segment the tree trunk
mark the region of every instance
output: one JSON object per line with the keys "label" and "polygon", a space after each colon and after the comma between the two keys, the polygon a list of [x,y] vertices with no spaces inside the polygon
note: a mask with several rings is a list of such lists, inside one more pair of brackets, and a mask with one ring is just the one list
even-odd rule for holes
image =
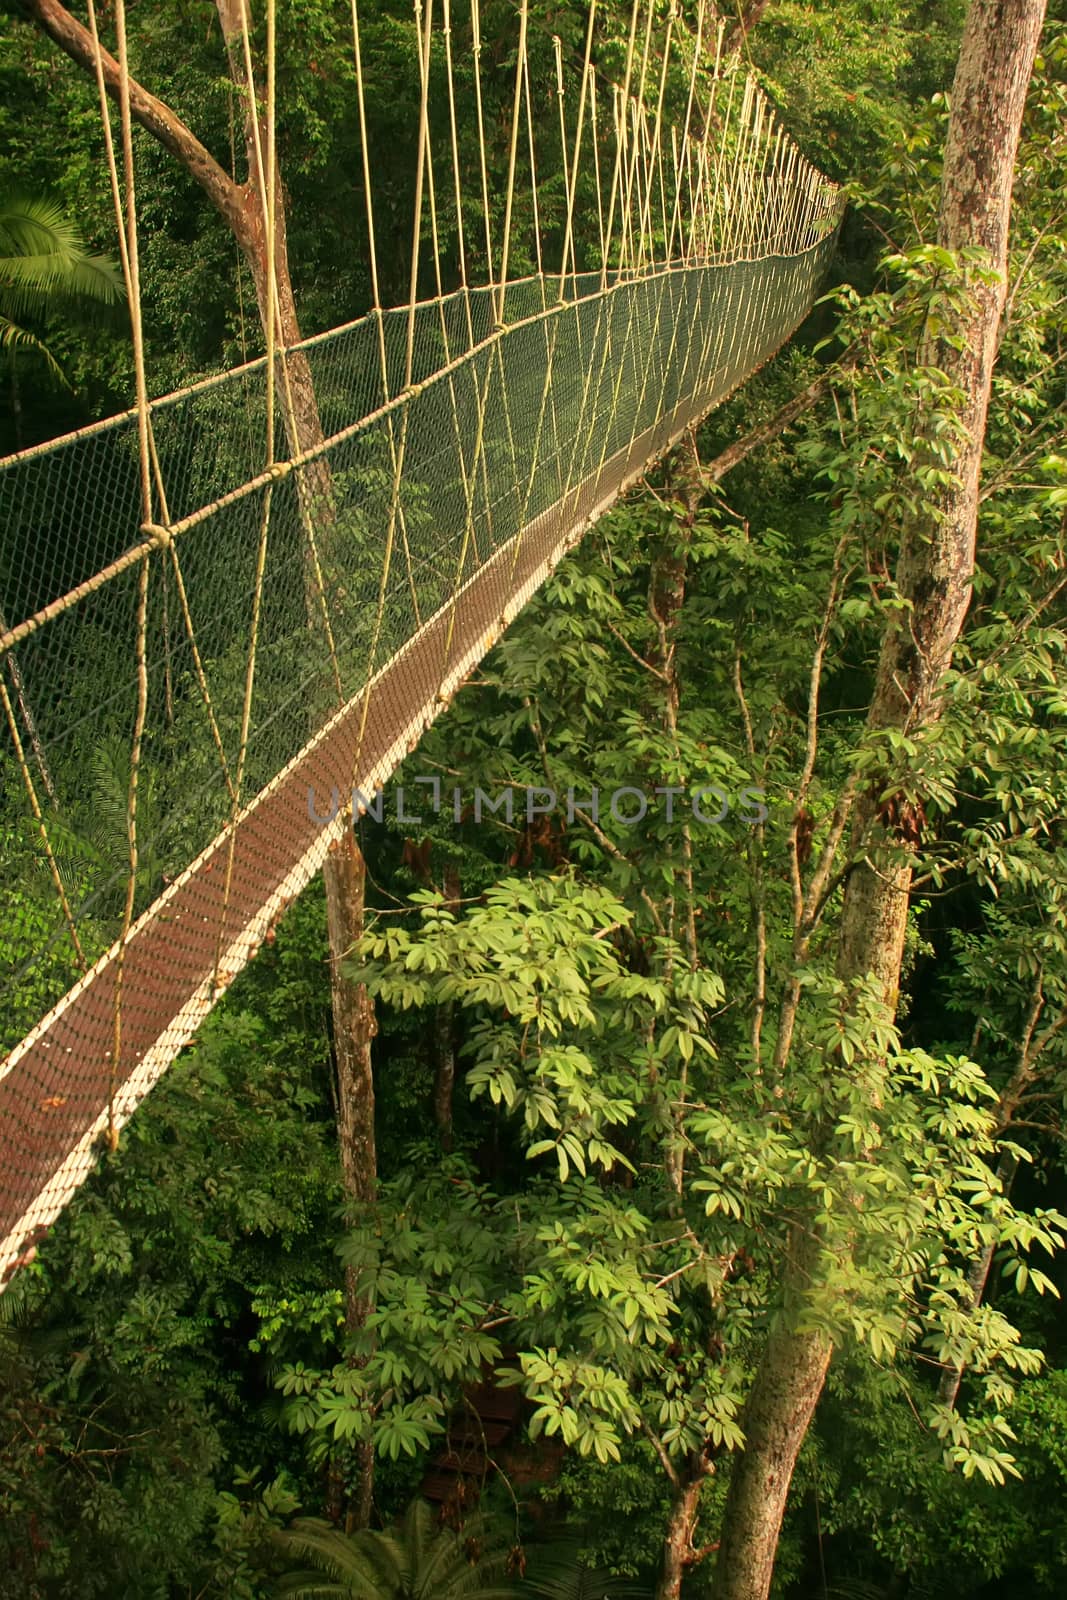
{"label": "tree trunk", "polygon": [[727,38],[725,49],[727,54],[744,48],[749,33],[755,28],[770,4],[770,0],[748,0]]}
{"label": "tree trunk", "polygon": [[[365,864],[353,831],[349,828],[330,851],[324,871],[330,951],[334,1048],[338,1101],[338,1133],[344,1190],[348,1200],[358,1206],[373,1205],[377,1195],[375,1100],[371,1043],[377,1030],[373,1004],[365,986],[349,978],[344,965],[364,932]],[[374,1467],[373,1447],[368,1440],[356,1446],[356,1489],[347,1506],[346,1523],[348,1530],[369,1526],[373,1499]],[[346,1325],[350,1332],[362,1326],[373,1304],[358,1295],[353,1271],[346,1270]]]}
{"label": "tree trunk", "polygon": [[445,1153],[451,1153],[454,1143],[453,1120],[453,1104],[456,1056],[455,1039],[455,1002],[447,1001],[436,1006],[434,1026],[434,1065],[435,1071],[433,1105],[435,1122],[441,1147]]}
{"label": "tree trunk", "polygon": [[745,1450],[733,1464],[713,1589],[715,1600],[765,1600],[770,1588],[779,1534],[796,1460],[822,1390],[832,1351],[829,1340],[819,1333],[793,1331],[797,1303],[806,1293],[821,1248],[815,1233],[798,1229],[785,1271],[786,1303],[780,1323],[771,1328],[744,1412]]}
{"label": "tree trunk", "polygon": [[348,830],[330,850],[326,883],[327,915],[331,953],[334,1042],[338,1088],[338,1115],[341,1161],[345,1191],[359,1205],[372,1205],[377,1197],[374,1084],[371,1069],[371,1042],[376,1032],[373,1004],[364,985],[347,975],[346,962],[364,932],[365,864],[352,830]]}
{"label": "tree trunk", "polygon": [[[972,283],[970,307],[960,312],[943,335],[925,338],[918,363],[940,368],[963,396],[957,415],[965,435],[955,463],[956,483],[943,490],[920,525],[916,520],[905,530],[896,583],[910,608],[884,638],[869,724],[872,729],[898,728],[913,732],[938,720],[937,698],[970,602],[979,497],[980,470],[992,376],[1007,285],[1007,252],[1013,173],[1026,94],[1044,15],[1044,0],[972,0],[956,71],[944,164],[938,242],[949,251],[982,250],[998,274],[995,284]],[[911,873],[906,863],[878,873],[864,861],[849,877],[843,912],[839,969],[842,975],[874,973],[890,1006],[895,1007]],[[868,836],[881,797],[870,791],[858,805],[854,840]]]}
{"label": "tree trunk", "polygon": [[746,1449],[736,1464],[730,1486],[715,1585],[715,1600],[761,1600],[769,1593],[781,1524],[796,1460],[821,1393],[831,1357],[830,1341],[816,1334],[796,1334],[782,1328],[771,1333],[745,1413]]}
{"label": "tree trunk", "polygon": [[[330,957],[331,1001],[338,1109],[337,1130],[345,1198],[359,1206],[373,1204],[377,1191],[375,1101],[371,1044],[377,1030],[373,1003],[364,985],[351,981],[344,969],[364,932],[366,869],[354,832],[353,817],[343,835],[330,849],[323,867]],[[262,325],[267,330],[274,293],[274,346],[290,352],[302,339],[288,261],[286,217],[280,173],[275,172],[273,280],[268,246],[270,219],[262,201],[268,189],[260,155],[267,153],[266,130],[257,124],[257,109],[246,93],[245,135],[248,179],[243,192],[238,239],[252,273]],[[278,363],[277,386],[290,452],[294,455],[322,444],[324,437],[311,368],[304,353],[289,354]],[[334,519],[331,473],[324,457],[296,470],[297,492],[308,536],[317,540]],[[369,1525],[373,1498],[374,1468],[373,1446],[367,1441],[356,1446],[356,1491],[344,1509],[347,1530]],[[245,84],[240,45],[243,0],[215,0],[235,88]],[[352,1272],[346,1272],[346,1325],[350,1334],[362,1326],[373,1305],[357,1294]],[[319,627],[322,601],[311,557],[305,563],[307,622],[312,632]],[[331,1513],[338,1512],[338,1466],[333,1462],[329,1495]]]}
{"label": "tree trunk", "polygon": [[[338,1126],[341,1165],[346,1194],[358,1203],[373,1197],[376,1184],[373,1084],[369,1048],[375,1031],[373,1006],[363,986],[349,982],[342,965],[363,928],[365,867],[351,829],[328,856],[324,869],[331,948],[331,988],[338,1084]],[[234,84],[245,101],[248,180],[239,185],[224,171],[179,116],[134,79],[129,84],[131,115],[196,179],[237,240],[253,276],[261,319],[266,330],[270,295],[267,215],[262,201],[266,188],[258,152],[266,150],[265,130],[257,126],[257,110],[247,93],[241,41],[242,0],[215,0]],[[322,443],[323,434],[310,366],[299,353],[279,363],[278,390],[290,449],[293,455]],[[276,172],[274,268],[276,304],[275,346],[282,349],[300,343],[301,333],[289,270],[283,186]],[[96,73],[97,52],[91,33],[56,0],[27,0],[27,9],[41,27],[73,61],[90,74]],[[331,519],[332,499],[329,465],[321,459],[296,472],[302,514],[316,531]],[[369,1516],[371,1457],[363,1461],[355,1516]],[[102,69],[107,93],[119,99],[120,75],[117,60],[102,50]],[[308,586],[309,626],[316,627],[321,600],[309,571]],[[350,1295],[349,1316],[367,1314]]]}
{"label": "tree trunk", "polygon": [[668,730],[676,729],[681,687],[677,667],[677,635],[685,600],[690,544],[704,489],[694,433],[690,431],[673,459],[672,490],[685,508],[684,514],[675,518],[652,563],[650,577],[648,607],[658,636],[652,647],[652,662],[663,681],[664,720]]}
{"label": "tree trunk", "polygon": [[[909,607],[885,634],[868,724],[872,729],[900,728],[912,734],[938,720],[938,697],[970,602],[979,494],[979,476],[992,374],[1007,283],[1007,247],[1013,173],[1026,95],[1044,15],[1044,0],[972,0],[956,69],[942,183],[938,242],[949,250],[982,249],[999,276],[994,284],[973,284],[970,299],[944,334],[925,338],[919,364],[938,366],[962,394],[958,415],[965,431],[952,482],[903,533],[896,584]],[[746,1446],[731,1475],[715,1588],[716,1600],[764,1600],[769,1591],[781,1522],[794,1464],[822,1388],[831,1353],[828,1341],[818,1332],[796,1333],[786,1323],[771,1334],[756,1372],[745,1413]],[[858,806],[852,845],[863,848],[864,858],[847,879],[839,934],[838,973],[843,979],[874,978],[890,1012],[896,1010],[912,873],[901,847],[913,829],[883,804],[876,784]],[[809,1265],[795,1253],[784,1273],[787,1307],[805,1294]],[[894,847],[875,869],[868,860],[880,820]],[[812,1230],[804,1254],[818,1251],[818,1240]]]}
{"label": "tree trunk", "polygon": [[[448,1000],[436,1008],[434,1028],[434,1078],[433,1111],[442,1150],[449,1154],[453,1148],[453,1107],[456,1066],[456,1010],[454,1002]],[[458,911],[462,893],[462,885],[457,867],[452,863],[445,867],[443,878],[443,892],[447,908],[454,913]]]}
{"label": "tree trunk", "polygon": [[700,1560],[706,1552],[699,1552],[694,1549],[693,1539],[698,1519],[700,1494],[710,1470],[705,1463],[703,1469],[697,1475],[681,1480],[675,1488],[664,1546],[663,1563],[656,1590],[655,1600],[679,1600],[683,1578],[688,1570]]}

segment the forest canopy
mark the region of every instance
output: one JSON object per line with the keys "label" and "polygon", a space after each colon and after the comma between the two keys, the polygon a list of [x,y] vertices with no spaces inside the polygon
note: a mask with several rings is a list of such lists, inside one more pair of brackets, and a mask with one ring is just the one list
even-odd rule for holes
{"label": "forest canopy", "polygon": [[[793,338],[591,526],[487,654],[249,964],[0,1295],[0,1597],[308,1597],[649,1596],[649,1600],[1057,1594],[1067,1582],[1067,1353],[1063,1341],[1067,1083],[1067,765],[1066,14],[1060,0],[753,0],[722,8],[720,46],[737,51],[807,158],[843,187],[847,205],[817,302]],[[483,280],[511,198],[516,5],[496,0],[450,13],[459,97],[484,93],[485,142],[455,145],[473,200],[470,227],[443,189],[423,281],[409,269],[420,125],[417,10],[385,0],[359,8],[378,247],[371,267],[350,6],[306,0],[277,6],[277,158],[287,289],[268,319],[253,226],[233,213],[258,158],[229,0],[129,0],[129,70],[218,166],[206,182],[183,139],[135,112],[144,365],[157,395],[406,298]],[[0,451],[13,453],[128,407],[137,366],[94,74],[76,42],[88,9],[17,0],[0,13]],[[6,743],[0,773],[6,1049],[79,974],[47,916],[56,887],[93,896],[90,961],[123,931],[123,897],[107,888],[128,859],[128,728],[119,715],[72,778],[51,773],[27,737],[58,856],[47,855]],[[540,162],[517,199],[510,276],[543,282],[539,245],[596,270],[598,200],[592,173],[569,195],[554,63],[623,76],[634,11],[534,2],[524,9]],[[168,746],[148,744],[137,787],[164,844],[143,852],[125,922],[186,867],[193,827],[166,787]],[[249,70],[265,82],[268,43],[264,4],[250,7]],[[244,680],[220,647],[210,667],[238,710]],[[0,606],[24,556],[0,527]],[[716,8],[686,0],[669,11],[688,40]],[[89,638],[93,683],[113,670],[112,640]],[[5,694],[25,720],[16,654],[7,655]],[[66,515],[52,541],[107,538]],[[57,667],[52,696],[89,704]]]}

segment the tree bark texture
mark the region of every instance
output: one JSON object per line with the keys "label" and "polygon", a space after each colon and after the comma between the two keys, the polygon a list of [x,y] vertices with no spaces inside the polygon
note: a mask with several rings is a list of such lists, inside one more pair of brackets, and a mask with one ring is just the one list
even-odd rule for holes
{"label": "tree bark texture", "polygon": [[664,1547],[663,1565],[657,1585],[655,1600],[680,1600],[682,1585],[686,1572],[711,1552],[695,1550],[693,1540],[698,1520],[700,1495],[704,1484],[710,1474],[710,1466],[705,1460],[695,1474],[684,1478],[675,1484]]}
{"label": "tree bark texture", "polygon": [[[903,529],[896,584],[908,607],[885,631],[868,723],[872,729],[899,728],[912,734],[938,720],[939,695],[970,602],[979,498],[979,476],[994,361],[1007,284],[1007,249],[1013,174],[1026,96],[1044,16],[1044,0],[972,0],[957,64],[942,181],[938,243],[953,251],[979,249],[998,276],[994,284],[973,283],[969,303],[942,337],[926,337],[918,357],[922,364],[938,366],[961,393],[958,415],[965,431],[952,482],[928,507],[927,521]],[[746,1448],[733,1467],[714,1591],[717,1600],[767,1600],[791,1474],[827,1372],[831,1351],[824,1335],[790,1331],[788,1323],[771,1333],[754,1377],[745,1413]],[[889,1010],[896,1011],[912,874],[908,860],[897,851],[877,869],[865,858],[850,874],[845,887],[838,947],[838,974],[846,980],[873,977]],[[852,845],[865,853],[881,800],[876,788],[858,803]],[[802,1296],[809,1269],[803,1258],[819,1248],[813,1231],[805,1251],[785,1264],[786,1304]]]}
{"label": "tree bark texture", "polygon": [[748,0],[727,36],[725,49],[727,54],[745,47],[749,33],[757,26],[772,0]]}
{"label": "tree bark texture", "polygon": [[[377,1030],[373,1003],[364,985],[347,976],[346,963],[364,931],[366,867],[353,831],[349,828],[330,850],[324,870],[331,969],[331,993],[338,1108],[338,1138],[345,1196],[357,1205],[373,1205],[377,1195],[377,1170],[372,1042]],[[368,1440],[355,1445],[355,1486],[346,1508],[346,1530],[368,1527],[371,1518],[374,1481],[373,1444]],[[358,1294],[354,1275],[350,1268],[346,1272],[346,1325],[351,1332],[362,1326],[373,1305]]]}
{"label": "tree bark texture", "polygon": [[[896,584],[908,607],[884,637],[869,722],[871,729],[899,728],[909,734],[938,720],[938,695],[970,602],[979,498],[979,480],[993,368],[1007,287],[1007,252],[1013,175],[1025,101],[1045,9],[1044,0],[973,0],[959,54],[944,161],[938,243],[952,251],[979,249],[998,276],[995,284],[972,282],[970,304],[943,336],[924,339],[919,364],[939,368],[962,395],[957,414],[965,435],[954,466],[955,482],[929,503],[926,521],[914,520],[904,532]],[[843,911],[839,970],[842,976],[873,974],[890,1006],[895,1009],[911,879],[910,866],[890,863],[878,871],[863,861],[849,877]],[[870,791],[857,806],[853,842],[869,836],[880,796]]]}
{"label": "tree bark texture", "polygon": [[[434,1063],[433,1110],[441,1146],[444,1153],[452,1153],[454,1142],[453,1112],[457,1049],[457,1022],[455,1002],[447,1001],[438,1005],[435,1012],[433,1045]],[[458,912],[462,893],[462,885],[457,867],[450,863],[444,870],[443,887],[446,907],[454,913]]]}
{"label": "tree bark texture", "polygon": [[797,1230],[785,1269],[786,1297],[781,1320],[770,1330],[744,1412],[745,1450],[733,1464],[713,1589],[715,1600],[764,1600],[769,1593],[780,1529],[796,1461],[822,1389],[833,1351],[829,1339],[819,1333],[795,1331],[796,1310],[805,1295],[821,1249],[814,1233]]}

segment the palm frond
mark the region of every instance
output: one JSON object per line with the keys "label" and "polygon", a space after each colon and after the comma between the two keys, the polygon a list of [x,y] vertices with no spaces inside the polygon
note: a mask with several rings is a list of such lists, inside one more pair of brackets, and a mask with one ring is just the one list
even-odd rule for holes
{"label": "palm frond", "polygon": [[522,1586],[522,1593],[540,1600],[649,1600],[649,1590],[630,1578],[616,1574],[605,1568],[591,1568],[580,1563],[581,1545],[576,1541],[564,1540],[543,1551],[531,1550],[529,1569]]}
{"label": "palm frond", "polygon": [[[297,1518],[287,1530],[276,1533],[273,1540],[283,1552],[311,1564],[313,1572],[302,1571],[288,1575],[282,1582],[278,1593],[304,1600],[314,1600],[318,1595],[329,1596],[333,1600],[392,1600],[399,1592],[395,1561],[381,1536],[372,1534],[347,1535],[319,1518]],[[331,1581],[324,1585],[323,1573]]]}
{"label": "palm frond", "polygon": [[321,1575],[313,1571],[291,1573],[279,1581],[275,1591],[279,1597],[284,1597],[288,1600],[350,1600],[356,1592],[347,1584],[324,1580]]}
{"label": "palm frond", "polygon": [[0,312],[0,348],[14,352],[21,348],[30,350],[44,361],[53,377],[68,389],[69,384],[58,364],[46,345],[33,333],[17,324]]}
{"label": "palm frond", "polygon": [[[276,1591],[292,1600],[423,1600],[514,1600],[519,1591],[505,1574],[507,1547],[500,1528],[483,1517],[473,1517],[459,1533],[438,1526],[430,1504],[417,1499],[410,1505],[400,1526],[388,1531],[361,1530],[348,1536],[319,1519],[297,1518],[288,1529],[273,1536],[277,1548],[313,1568],[288,1574]],[[478,1560],[470,1560],[472,1540],[478,1548]]]}
{"label": "palm frond", "polygon": [[42,199],[8,199],[0,203],[0,279],[11,314],[17,316],[27,308],[39,309],[42,296],[83,299],[112,305],[124,298],[125,290],[122,274],[111,257],[88,252],[78,231],[54,202]]}
{"label": "palm frond", "polygon": [[[462,1592],[467,1593],[474,1578],[477,1584],[492,1584],[504,1573],[514,1536],[514,1528],[509,1520],[479,1511],[468,1517],[457,1531],[440,1527],[435,1514],[427,1502],[419,1500],[421,1526],[428,1531],[420,1569],[422,1584],[420,1591],[430,1596],[437,1573],[448,1571],[463,1580]],[[472,1552],[476,1552],[476,1559],[472,1561]]]}

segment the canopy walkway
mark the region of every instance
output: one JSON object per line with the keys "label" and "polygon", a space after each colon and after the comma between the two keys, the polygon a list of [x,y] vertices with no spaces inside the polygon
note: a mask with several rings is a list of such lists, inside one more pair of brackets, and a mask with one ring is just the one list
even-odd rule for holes
{"label": "canopy walkway", "polygon": [[[564,554],[643,471],[781,346],[809,310],[834,246],[840,196],[803,157],[701,6],[695,38],[635,7],[624,84],[599,83],[593,25],[576,85],[556,62],[566,206],[555,226],[556,270],[543,257],[525,7],[521,11],[503,239],[492,239],[484,163],[472,204],[462,197],[457,139],[433,149],[428,112],[430,51],[451,52],[428,8],[419,38],[422,105],[410,301],[282,350],[267,316],[267,356],[149,404],[144,389],[131,412],[0,462],[0,711],[5,813],[26,818],[0,833],[9,860],[0,907],[7,1059],[0,1071],[0,1271],[7,1272],[91,1169],[99,1140],[122,1126],[349,824],[348,798],[373,795]],[[452,183],[461,209],[485,230],[483,282],[470,281],[461,222],[458,283],[446,290],[435,206]],[[526,181],[537,272],[514,280],[516,194]],[[135,241],[131,193],[121,220]],[[418,297],[431,268],[437,293]]]}

